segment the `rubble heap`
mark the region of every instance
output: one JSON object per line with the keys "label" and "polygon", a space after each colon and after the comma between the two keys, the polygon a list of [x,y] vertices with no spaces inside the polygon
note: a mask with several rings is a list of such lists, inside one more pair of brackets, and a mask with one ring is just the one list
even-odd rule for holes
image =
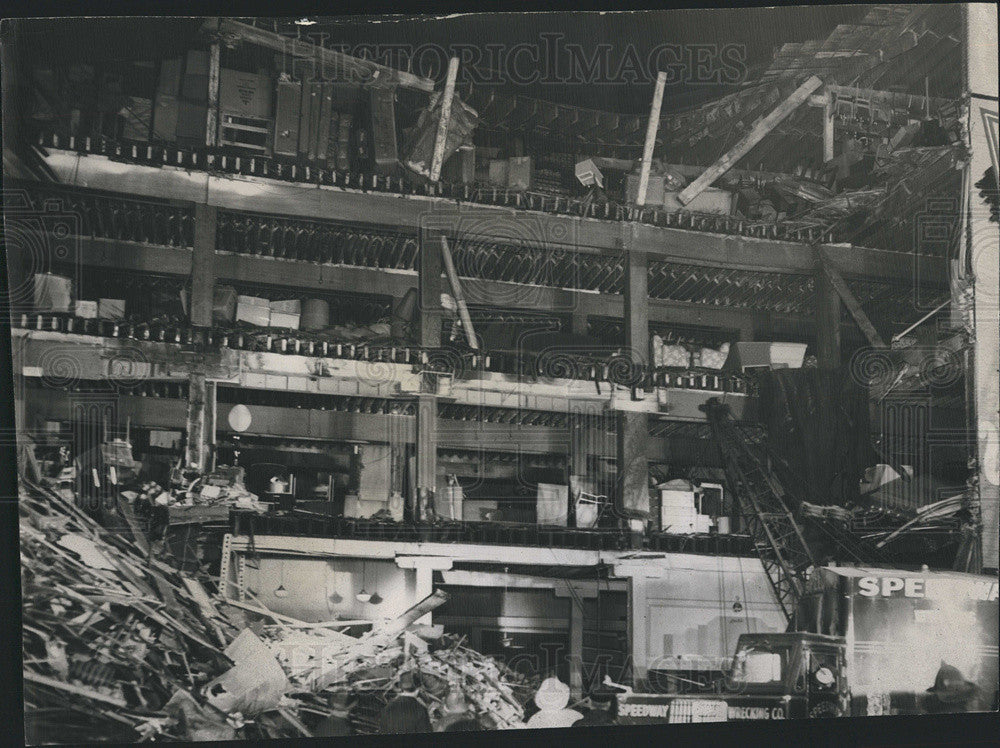
{"label": "rubble heap", "polygon": [[443,635],[441,627],[415,625],[417,621],[448,598],[438,591],[396,619],[378,622],[358,637],[346,634],[350,621],[311,625],[257,606],[211,596],[202,584],[143,554],[136,543],[106,530],[62,496],[25,481],[20,506],[25,711],[27,738],[31,743],[56,742],[71,734],[73,741],[214,740],[312,736],[310,726],[333,714],[329,697],[335,692],[391,698],[403,671],[420,673],[421,700],[433,716],[439,713],[449,689],[459,689],[485,723],[501,728],[519,725],[530,687],[502,665]]}

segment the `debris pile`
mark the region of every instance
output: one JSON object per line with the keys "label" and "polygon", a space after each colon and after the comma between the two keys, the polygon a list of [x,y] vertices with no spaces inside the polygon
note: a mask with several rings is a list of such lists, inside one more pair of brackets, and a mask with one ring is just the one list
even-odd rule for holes
{"label": "debris pile", "polygon": [[173,507],[230,507],[261,512],[266,511],[266,507],[261,503],[256,495],[248,491],[241,482],[226,483],[214,480],[212,475],[208,475],[179,486],[171,490],[165,489],[155,482],[143,483],[138,491],[123,491],[122,496],[134,504],[138,502],[139,506],[150,506],[159,505]]}
{"label": "debris pile", "polygon": [[188,736],[183,711],[215,726],[215,740],[233,736],[224,714],[206,714],[196,694],[213,676],[231,666],[221,650],[237,635],[236,627],[215,609],[207,593],[197,582],[178,576],[169,566],[145,559],[136,546],[124,538],[104,531],[95,521],[61,497],[38,487],[20,498],[20,534],[23,612],[24,692],[28,742],[47,742],[60,736],[44,734],[47,728],[78,741],[101,740],[132,741],[157,735],[179,739]]}
{"label": "debris pile", "polygon": [[537,686],[496,661],[462,645],[462,639],[444,635],[439,626],[413,626],[414,621],[447,599],[445,593],[437,592],[398,619],[379,625],[357,638],[326,629],[321,631],[290,630],[287,626],[273,633],[271,649],[288,674],[294,690],[359,694],[375,692],[387,700],[400,686],[401,676],[409,673],[419,685],[419,699],[433,716],[443,712],[448,692],[461,692],[481,721],[498,729],[508,729],[521,725],[524,717],[523,705]]}
{"label": "debris pile", "polygon": [[449,690],[460,690],[482,722],[502,729],[520,724],[531,686],[497,662],[466,647],[435,626],[419,626],[416,621],[448,599],[442,591],[433,594],[396,619],[378,622],[358,637],[345,633],[363,622],[305,623],[254,605],[215,597],[199,582],[142,553],[138,544],[107,530],[62,497],[25,480],[20,506],[25,711],[27,736],[30,743],[72,741],[216,740],[311,736],[313,727],[334,714],[330,695],[348,693],[359,702],[385,703],[399,688],[400,673],[417,673],[421,687],[419,698],[433,717],[441,713]]}

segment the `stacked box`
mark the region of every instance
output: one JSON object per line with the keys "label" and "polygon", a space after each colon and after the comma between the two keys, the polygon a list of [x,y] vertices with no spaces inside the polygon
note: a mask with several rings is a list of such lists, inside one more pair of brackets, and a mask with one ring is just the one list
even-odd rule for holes
{"label": "stacked box", "polygon": [[275,328],[295,330],[299,330],[300,315],[296,314],[291,314],[270,310],[269,317],[269,326]]}
{"label": "stacked box", "polygon": [[532,185],[533,162],[530,156],[514,157],[509,159],[507,185],[509,189],[516,191],[523,191],[531,189]]}
{"label": "stacked box", "polygon": [[90,300],[79,300],[73,303],[73,312],[76,317],[87,319],[96,319],[98,316],[98,302]]}
{"label": "stacked box", "polygon": [[120,320],[124,318],[125,314],[125,299],[119,299],[101,298],[98,302],[98,315],[101,319],[116,320]]}
{"label": "stacked box", "polygon": [[568,485],[538,483],[537,492],[537,507],[536,520],[538,525],[548,525],[567,526],[568,518]]}
{"label": "stacked box", "polygon": [[271,323],[271,312],[268,300],[263,298],[240,295],[237,297],[236,312],[236,322],[242,322],[261,327],[268,327]]}
{"label": "stacked box", "polygon": [[276,300],[269,303],[272,313],[276,312],[286,314],[300,315],[302,310],[302,302],[299,300]]}
{"label": "stacked box", "polygon": [[70,278],[51,274],[35,274],[34,279],[34,307],[36,311],[69,312],[71,307],[72,299],[72,282]]}
{"label": "stacked box", "polygon": [[678,533],[690,533],[696,531],[698,514],[695,504],[695,493],[691,491],[661,489],[660,493],[661,507],[661,526],[665,532]]}
{"label": "stacked box", "polygon": [[489,182],[493,185],[502,187],[506,187],[508,183],[509,165],[507,159],[495,159],[489,161]]}

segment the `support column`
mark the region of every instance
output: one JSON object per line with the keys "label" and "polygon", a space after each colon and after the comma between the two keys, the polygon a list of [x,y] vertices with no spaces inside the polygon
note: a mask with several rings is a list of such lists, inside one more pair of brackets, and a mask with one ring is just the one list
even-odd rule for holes
{"label": "support column", "polygon": [[195,210],[194,245],[192,261],[190,318],[192,326],[209,328],[212,324],[212,314],[215,279],[214,263],[216,246],[217,210],[214,206],[196,203]]}
{"label": "support column", "polygon": [[[443,571],[452,569],[453,561],[450,557],[439,557],[429,556],[425,557],[399,556],[395,559],[397,567],[406,570],[414,570],[415,576],[413,590],[413,599],[414,603],[424,599],[433,594],[433,575],[436,570]],[[432,611],[414,622],[419,625],[432,625]]]}
{"label": "support column", "polygon": [[[210,147],[216,146],[218,142],[219,116],[220,53],[220,43],[216,41],[209,46],[209,66],[206,135],[206,145]],[[214,30],[218,32],[219,20],[214,18]]]}
{"label": "support column", "polygon": [[186,423],[186,435],[187,433],[185,460],[186,466],[193,469],[202,470],[206,468],[204,460],[206,448],[207,402],[208,404],[206,376],[201,373],[192,373],[189,377],[189,385],[188,408]]}
{"label": "support column", "polygon": [[[619,504],[632,527],[643,514],[648,516],[650,511],[648,483],[648,420],[647,413],[624,411],[619,413],[617,448],[616,452],[618,474]],[[646,253],[627,250],[626,257],[624,299],[626,348],[633,364],[645,365],[649,358],[648,299],[648,258]],[[641,533],[633,533],[633,547],[641,546]]]}
{"label": "support column", "polygon": [[816,337],[816,352],[819,368],[839,368],[841,361],[841,299],[829,277],[822,269],[818,269],[815,275]]}
{"label": "support column", "polygon": [[437,396],[430,394],[420,394],[418,398],[418,408],[416,426],[416,482],[417,494],[415,498],[414,519],[418,521],[426,521],[428,496],[431,500],[436,489],[437,461]]}
{"label": "support column", "polygon": [[[439,348],[441,344],[441,329],[443,317],[441,302],[443,261],[440,249],[440,238],[425,231],[421,233],[420,265],[418,282],[420,314],[419,345],[424,348]],[[414,518],[419,521],[427,519],[424,515],[427,495],[433,496],[436,486],[437,460],[437,399],[434,393],[419,394],[416,430],[416,495],[414,499]]]}
{"label": "support column", "polygon": [[583,695],[583,649],[584,613],[581,600],[572,597],[570,601],[569,639],[569,684],[572,697],[579,700]]}
{"label": "support column", "polygon": [[825,103],[822,111],[823,121],[823,162],[826,163],[830,161],[834,158],[834,121],[833,98],[831,92],[827,91],[824,94]]}
{"label": "support column", "polygon": [[441,328],[444,314],[441,304],[443,261],[440,249],[440,239],[425,232],[421,233],[420,264],[418,282],[420,323],[418,344],[425,348],[438,348],[441,344]]}

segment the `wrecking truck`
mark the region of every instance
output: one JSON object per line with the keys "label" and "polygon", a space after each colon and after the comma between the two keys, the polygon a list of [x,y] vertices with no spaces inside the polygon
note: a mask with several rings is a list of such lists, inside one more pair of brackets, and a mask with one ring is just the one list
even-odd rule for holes
{"label": "wrecking truck", "polygon": [[996,708],[998,681],[998,580],[994,577],[946,571],[908,571],[854,567],[817,567],[809,576],[787,632],[747,634],[740,637],[730,670],[707,693],[685,694],[622,693],[618,697],[618,720],[620,724],[701,722],[905,714],[947,711],[988,711]]}

